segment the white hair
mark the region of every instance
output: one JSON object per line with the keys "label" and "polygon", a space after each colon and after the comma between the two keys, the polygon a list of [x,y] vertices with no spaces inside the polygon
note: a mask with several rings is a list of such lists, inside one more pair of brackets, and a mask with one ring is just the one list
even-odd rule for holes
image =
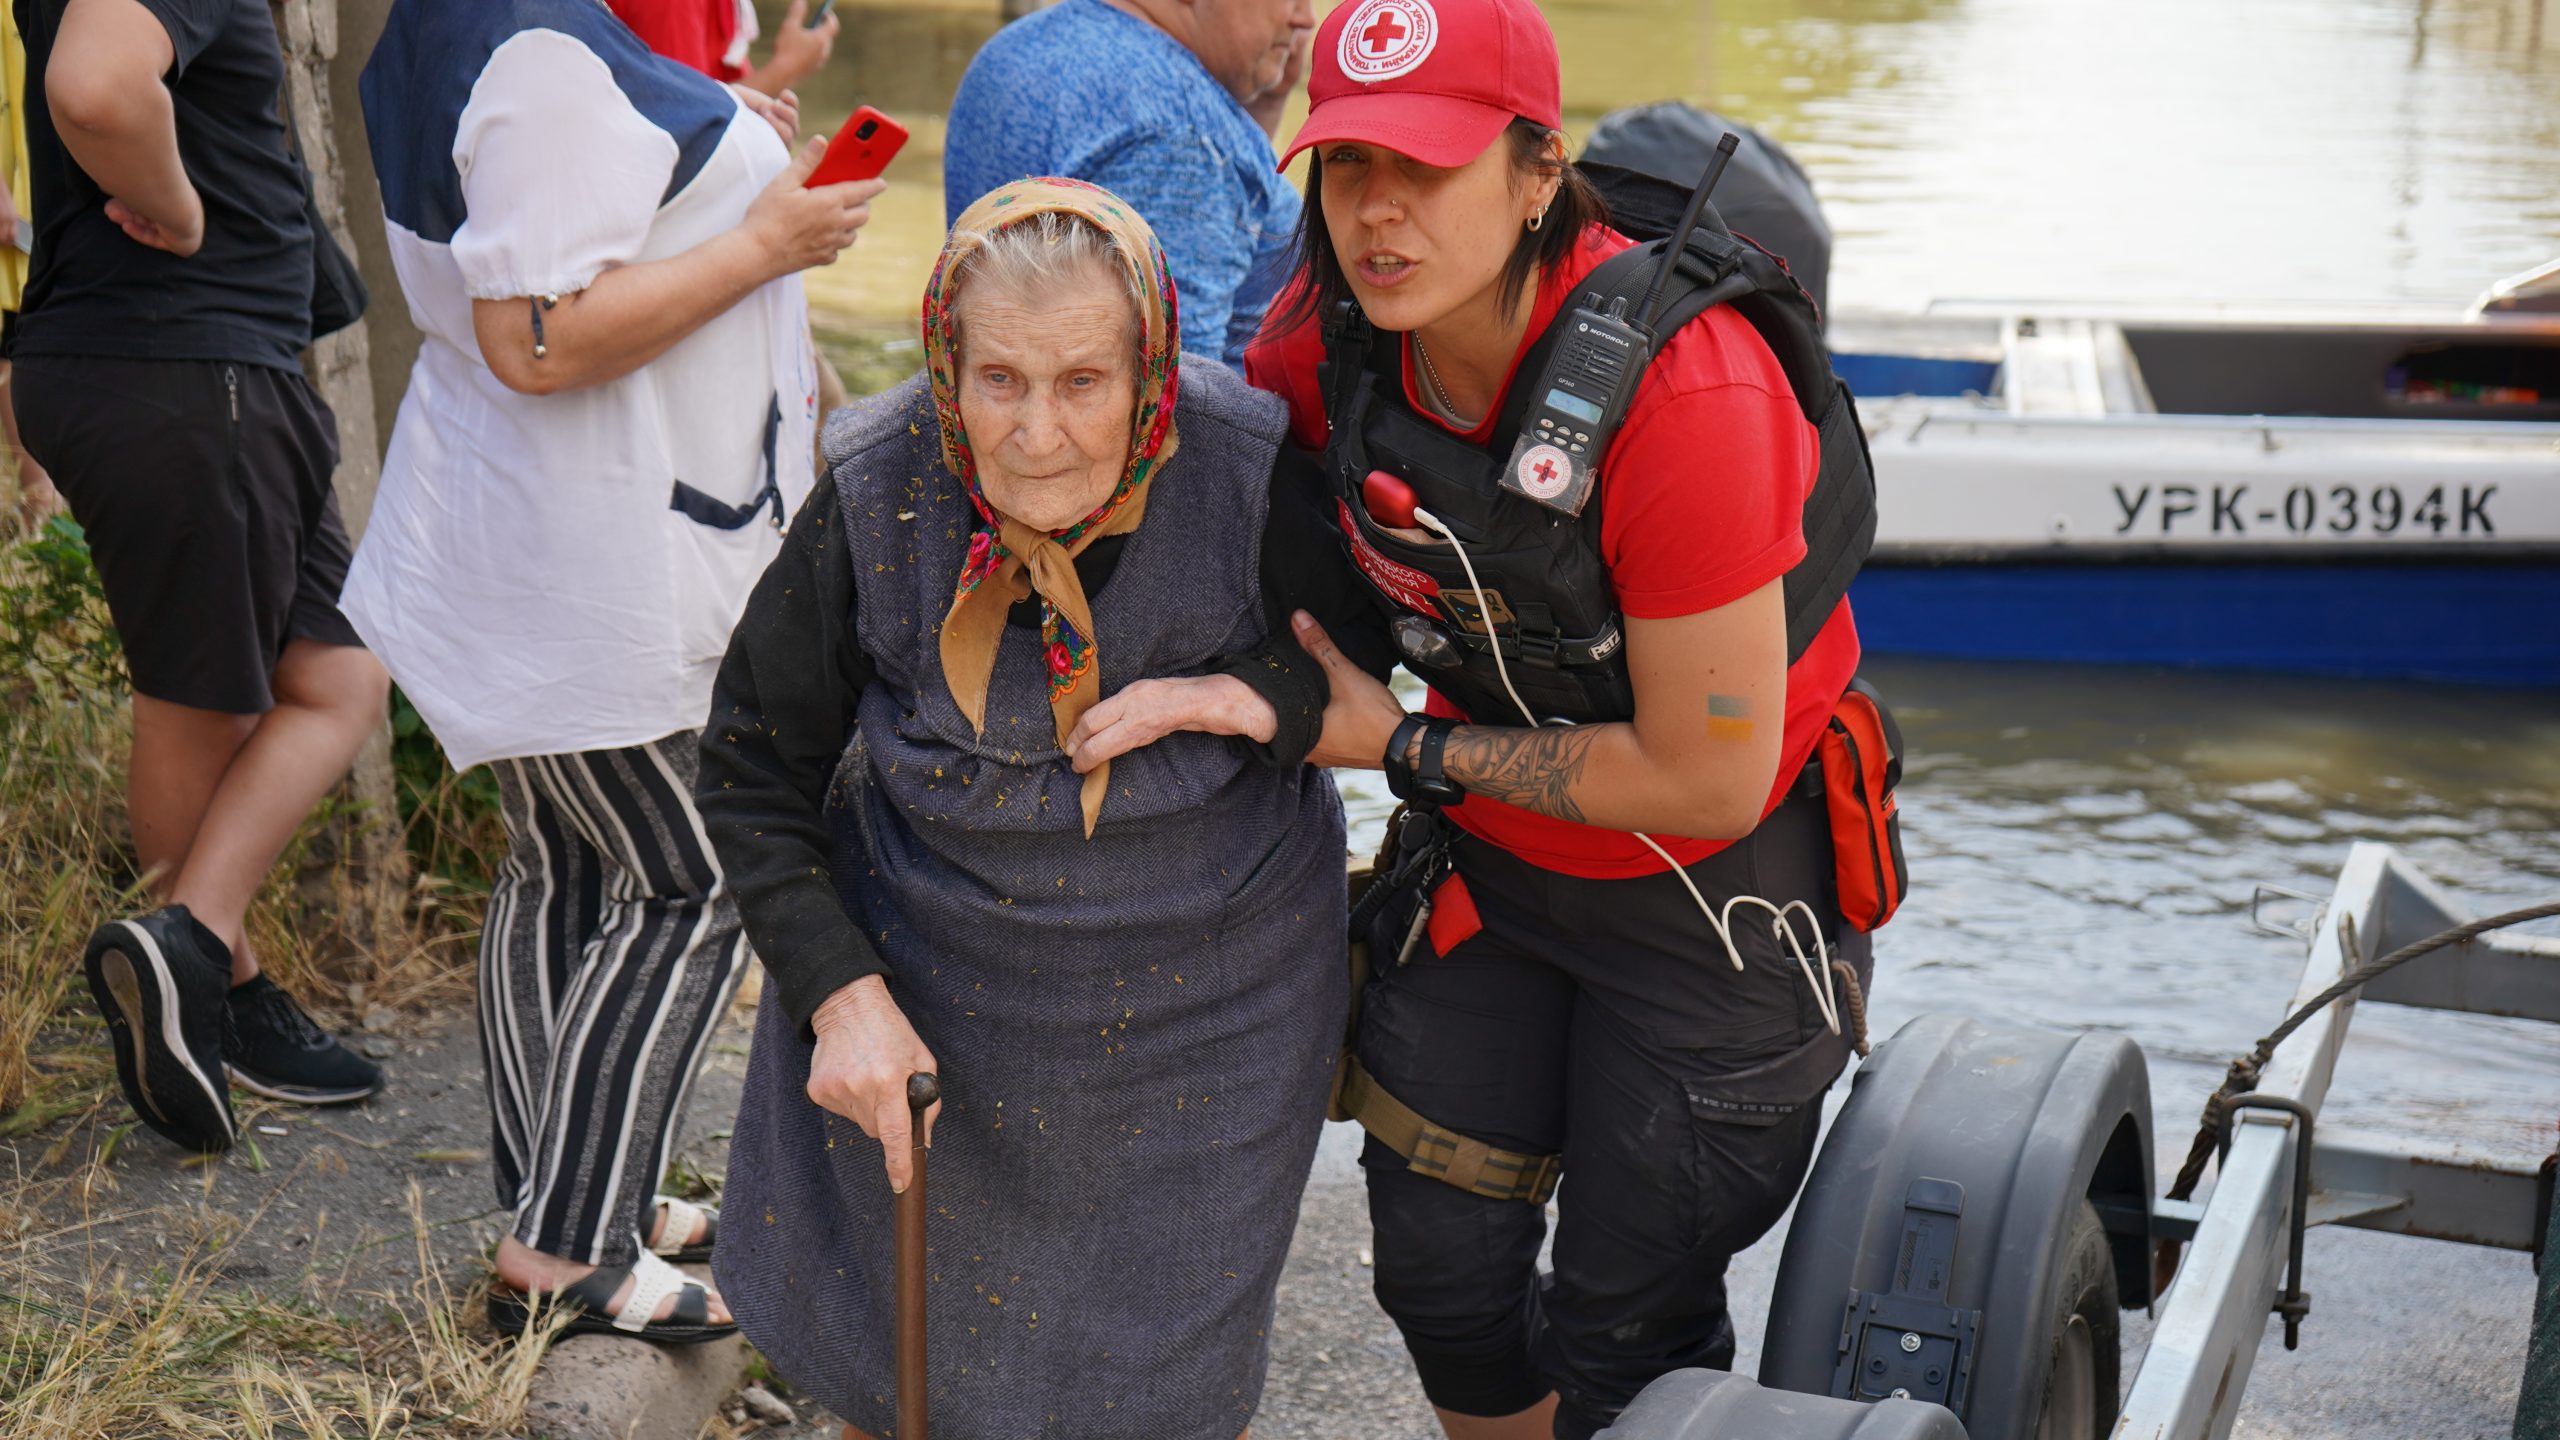
{"label": "white hair", "polygon": [[1095,275],[1114,281],[1130,303],[1133,320],[1133,343],[1143,346],[1145,334],[1144,299],[1137,280],[1123,260],[1123,246],[1118,237],[1067,211],[1041,211],[991,231],[959,232],[953,239],[976,242],[954,273],[953,325],[955,349],[964,347],[968,298],[984,285],[1023,297],[1046,293]]}

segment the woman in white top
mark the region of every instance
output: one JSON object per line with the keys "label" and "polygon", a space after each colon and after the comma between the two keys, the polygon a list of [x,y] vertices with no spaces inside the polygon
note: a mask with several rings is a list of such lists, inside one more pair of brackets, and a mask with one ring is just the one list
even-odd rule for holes
{"label": "woman in white top", "polygon": [[520,1329],[529,1292],[550,1292],[579,1329],[616,1329],[668,1341],[708,1339],[735,1328],[717,1298],[657,1257],[704,1258],[717,1217],[654,1193],[691,1075],[749,953],[733,904],[689,798],[711,685],[733,624],[806,490],[817,398],[799,270],[831,261],[864,223],[879,181],[803,189],[822,142],[787,148],[795,116],[653,55],[596,0],[398,0],[362,79],[362,98],[399,278],[424,342],[393,432],[378,497],[341,605],[461,768],[488,762],[498,776],[510,846],[494,887],[480,954],[480,1005],[500,1200],[516,1218],[498,1253],[492,1320]]}

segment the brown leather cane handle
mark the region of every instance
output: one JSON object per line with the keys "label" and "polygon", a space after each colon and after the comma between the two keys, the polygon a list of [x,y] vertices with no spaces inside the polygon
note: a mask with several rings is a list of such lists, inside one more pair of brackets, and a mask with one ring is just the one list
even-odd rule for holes
{"label": "brown leather cane handle", "polygon": [[925,1112],[941,1099],[937,1076],[919,1071],[908,1078],[907,1096],[911,1117],[911,1182],[895,1202],[895,1241],[897,1416],[896,1440],[927,1440],[926,1270],[926,1167],[929,1153],[924,1144]]}

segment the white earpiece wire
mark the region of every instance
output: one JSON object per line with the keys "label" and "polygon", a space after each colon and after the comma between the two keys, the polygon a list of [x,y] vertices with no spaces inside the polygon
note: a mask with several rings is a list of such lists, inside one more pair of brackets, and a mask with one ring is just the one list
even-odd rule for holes
{"label": "white earpiece wire", "polygon": [[[1841,1034],[1836,987],[1817,916],[1803,899],[1792,900],[1783,908],[1757,896],[1737,895],[1728,901],[1721,915],[1712,907],[1680,864],[1649,834],[1629,831],[1660,858],[1698,906],[1737,972],[1746,968],[1729,930],[1732,909],[1749,904],[1767,910],[1773,918],[1773,932],[1790,953],[1813,992],[1816,1003],[1831,1034]],[[1469,580],[1502,686],[1529,726],[1538,729],[1541,724],[1513,687],[1484,595],[1464,545],[1443,521],[1418,505],[1413,512],[1416,522],[1449,541]],[[1794,932],[1788,912],[1801,910],[1804,914],[1823,962],[1819,967]]]}

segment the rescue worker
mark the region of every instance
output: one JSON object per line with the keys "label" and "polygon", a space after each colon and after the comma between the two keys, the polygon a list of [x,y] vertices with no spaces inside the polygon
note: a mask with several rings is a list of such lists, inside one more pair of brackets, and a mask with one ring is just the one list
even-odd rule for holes
{"label": "rescue worker", "polygon": [[[1302,612],[1295,624],[1332,685],[1318,763],[1383,770],[1405,801],[1373,896],[1354,917],[1374,966],[1340,1103],[1363,1120],[1379,1301],[1397,1324],[1451,1440],[1594,1436],[1651,1380],[1682,1366],[1730,1367],[1735,1343],[1723,1286],[1729,1259],[1776,1223],[1810,1165],[1825,1091],[1856,1044],[1868,938],[1844,920],[1815,752],[1860,663],[1845,586],[1872,533],[1872,482],[1846,401],[1811,339],[1790,349],[1806,387],[1734,304],[1716,304],[1664,334],[1598,461],[1597,491],[1574,514],[1541,501],[1557,461],[1594,442],[1571,424],[1515,457],[1550,325],[1623,270],[1593,273],[1632,244],[1564,153],[1557,47],[1530,0],[1353,0],[1332,13],[1313,44],[1310,115],[1283,159],[1311,150],[1296,276],[1248,357],[1248,376],[1289,402],[1295,441],[1324,453],[1346,539],[1430,704],[1415,717]],[[1564,1173],[1551,1275],[1538,1274],[1547,1195]],[[1773,260],[1758,258],[1767,294],[1794,293]],[[1715,226],[1701,243],[1739,254]]]}

